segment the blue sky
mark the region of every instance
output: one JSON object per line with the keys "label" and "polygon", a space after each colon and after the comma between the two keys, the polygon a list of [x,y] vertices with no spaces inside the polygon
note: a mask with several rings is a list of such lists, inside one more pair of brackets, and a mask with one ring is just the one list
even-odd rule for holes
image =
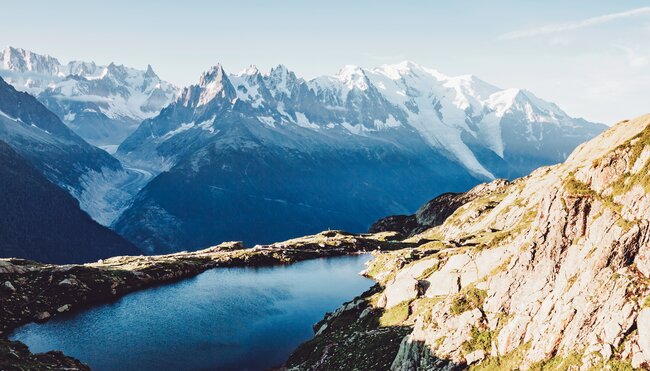
{"label": "blue sky", "polygon": [[182,86],[196,82],[201,72],[220,61],[229,72],[236,72],[253,63],[263,70],[282,63],[305,78],[334,73],[346,63],[369,67],[409,60],[451,75],[472,74],[500,87],[521,87],[558,104],[570,114],[609,124],[650,111],[650,3],[646,1],[415,1],[348,0],[310,1],[157,1],[115,0],[108,2],[2,0],[0,7],[0,46],[12,45],[55,56],[63,62],[70,60],[93,60],[99,63],[114,62],[140,68],[150,63],[162,78]]}

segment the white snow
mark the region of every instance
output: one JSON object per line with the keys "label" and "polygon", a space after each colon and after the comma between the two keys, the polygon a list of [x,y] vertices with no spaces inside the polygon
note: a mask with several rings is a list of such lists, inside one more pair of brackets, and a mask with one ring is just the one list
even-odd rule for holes
{"label": "white snow", "polygon": [[73,122],[76,117],[76,113],[68,113],[64,115],[64,121],[67,122]]}
{"label": "white snow", "polygon": [[[274,128],[279,124],[291,125],[316,130],[341,126],[354,135],[368,136],[405,127],[414,128],[426,142],[448,157],[457,161],[476,176],[491,179],[495,176],[484,166],[464,141],[466,135],[503,157],[505,151],[502,133],[502,119],[510,112],[520,113],[528,122],[522,123],[522,132],[529,131],[532,140],[541,140],[532,136],[535,131],[531,123],[563,123],[568,116],[555,105],[544,101],[525,91],[517,89],[501,89],[471,75],[447,76],[434,69],[427,68],[412,62],[406,61],[397,64],[368,69],[352,65],[343,66],[335,75],[317,77],[306,82],[292,74],[285,66],[280,65],[265,73],[252,66],[236,74],[228,76],[237,93],[237,99],[248,103],[258,111],[257,117],[262,125]],[[391,107],[400,111],[400,115],[392,114],[385,119],[385,112],[363,112],[364,116],[369,117],[368,122],[352,124],[342,118],[348,114],[347,97],[352,90],[373,103],[389,102]],[[322,107],[337,118],[323,125],[321,117],[312,117],[313,112],[295,112],[300,105],[299,97],[291,97],[296,91],[294,85],[303,83],[315,93]],[[199,104],[206,103],[223,92],[222,71],[219,65],[202,75]],[[166,134],[163,141],[191,128],[195,123],[187,123]],[[214,133],[212,123],[199,123],[199,128]],[[263,94],[267,89],[275,99],[264,101]]]}
{"label": "white snow", "polygon": [[20,119],[14,118],[10,116],[4,112],[0,110],[0,116],[2,116],[12,121],[16,122],[23,123]]}
{"label": "white snow", "polygon": [[275,128],[275,120],[273,117],[267,116],[261,116],[257,118],[264,124],[273,128]]}
{"label": "white snow", "polygon": [[296,118],[296,124],[301,127],[311,129],[319,129],[319,126],[310,122],[308,118],[306,117],[304,113],[300,112],[295,112]]}
{"label": "white snow", "polygon": [[195,122],[191,122],[189,123],[183,123],[177,128],[173,130],[166,133],[162,138],[164,140],[170,139],[172,137],[180,133],[188,130],[195,126]]}
{"label": "white snow", "polygon": [[129,205],[130,201],[133,197],[153,176],[149,171],[128,168],[124,171],[115,171],[107,169],[103,169],[99,172],[92,171],[84,174],[80,180],[83,188],[80,192],[73,189],[69,189],[70,193],[74,195],[79,201],[81,208],[88,213],[91,217],[102,225],[109,226]]}
{"label": "white snow", "polygon": [[364,136],[371,132],[376,131],[375,129],[371,129],[367,128],[361,124],[359,124],[353,125],[347,122],[343,122],[341,125],[352,134],[357,135]]}
{"label": "white snow", "polygon": [[197,125],[199,127],[203,130],[207,131],[211,134],[213,134],[215,133],[214,124],[215,117],[214,116],[210,119],[206,120],[202,122]]}
{"label": "white snow", "polygon": [[375,127],[379,130],[381,130],[391,128],[396,128],[402,126],[400,122],[396,120],[394,116],[393,115],[389,115],[389,116],[385,121],[377,120],[374,121]]}

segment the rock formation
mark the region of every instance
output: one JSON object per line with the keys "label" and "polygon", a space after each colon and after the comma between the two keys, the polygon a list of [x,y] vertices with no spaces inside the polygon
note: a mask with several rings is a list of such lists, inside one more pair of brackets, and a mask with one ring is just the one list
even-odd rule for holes
{"label": "rock formation", "polygon": [[[456,209],[443,223],[415,234],[404,241],[414,243],[419,247],[379,254],[365,273],[379,282],[376,287],[328,316],[320,323],[316,337],[299,348],[286,365],[294,369],[324,369],[361,364],[367,369],[419,370],[486,369],[571,369],[580,370],[649,368],[650,359],[650,115],[618,124],[593,140],[578,147],[564,164],[540,168],[529,175],[511,182],[497,181],[484,185],[481,196],[458,195],[447,197],[450,205],[433,201],[429,215],[443,214],[450,208]],[[355,339],[367,339],[378,333],[384,333],[385,344],[358,353]],[[461,207],[452,204],[461,197],[468,198]],[[395,227],[401,232],[413,233],[402,224]],[[428,225],[416,219],[420,229]]]}

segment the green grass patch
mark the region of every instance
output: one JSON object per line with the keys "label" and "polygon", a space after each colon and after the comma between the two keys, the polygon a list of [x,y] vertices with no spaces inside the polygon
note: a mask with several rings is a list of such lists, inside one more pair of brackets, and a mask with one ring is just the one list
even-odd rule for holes
{"label": "green grass patch", "polygon": [[425,297],[418,299],[414,301],[411,307],[412,311],[414,317],[421,317],[425,323],[433,323],[432,313],[433,307],[444,300],[444,296],[439,296],[431,298]]}
{"label": "green grass patch", "polygon": [[487,353],[490,351],[493,337],[494,336],[493,332],[486,329],[482,330],[474,326],[471,330],[470,339],[463,343],[461,347],[465,355],[474,351],[479,350],[483,350]]}
{"label": "green grass patch", "polygon": [[484,290],[480,290],[473,286],[472,286],[457,294],[452,300],[450,310],[453,315],[458,315],[463,313],[467,311],[482,307],[484,301],[487,296],[487,292]]}
{"label": "green grass patch", "polygon": [[595,197],[597,196],[596,192],[592,189],[586,184],[581,182],[575,178],[575,173],[570,173],[568,177],[564,181],[563,185],[565,190],[570,194],[574,196],[588,196]]}
{"label": "green grass patch", "polygon": [[401,324],[408,319],[410,312],[410,301],[404,301],[391,308],[384,311],[379,319],[379,323],[381,327],[397,326]]}
{"label": "green grass patch", "polygon": [[506,355],[498,357],[489,357],[481,363],[471,366],[469,370],[476,371],[494,371],[519,370],[522,366],[523,360],[526,353],[530,347],[530,344],[524,344]]}
{"label": "green grass patch", "polygon": [[579,354],[575,353],[571,353],[565,357],[561,356],[555,356],[547,360],[537,362],[530,366],[529,370],[534,371],[562,371],[572,369],[578,369],[582,364],[582,358]]}

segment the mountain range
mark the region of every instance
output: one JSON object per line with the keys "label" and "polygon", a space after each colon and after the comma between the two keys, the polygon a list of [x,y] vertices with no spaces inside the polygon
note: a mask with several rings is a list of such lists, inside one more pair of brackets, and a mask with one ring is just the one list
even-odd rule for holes
{"label": "mountain range", "polygon": [[157,115],[162,108],[171,102],[178,90],[175,86],[160,79],[150,66],[144,71],[111,63],[103,67],[93,62],[73,61],[63,65],[55,58],[48,55],[41,55],[19,48],[8,47],[0,52],[0,76],[17,89],[35,96],[81,137],[94,145],[104,146],[110,150],[114,148],[145,119]]}
{"label": "mountain range", "polygon": [[349,65],[336,75],[303,80],[281,65],[264,74],[253,66],[238,74],[227,74],[220,64],[203,73],[197,84],[183,89],[176,100],[155,117],[146,121],[118,147],[116,155],[159,175],[139,192],[133,203],[113,225],[116,230],[148,252],[204,247],[216,241],[241,238],[247,243],[265,243],[330,227],[365,231],[371,222],[384,215],[411,211],[437,193],[465,190],[483,180],[518,177],[537,167],[562,161],[575,146],[601,132],[605,126],[570,117],[555,105],[543,101],[526,90],[499,89],[472,76],[450,77],[410,62],[367,70]]}
{"label": "mountain range", "polygon": [[[367,69],[348,65],[334,75],[305,80],[281,65],[263,73],[253,66],[237,74],[227,74],[219,64],[203,73],[197,84],[179,90],[158,78],[151,69],[140,71],[122,66],[75,62],[62,65],[55,58],[9,47],[2,52],[0,75],[17,88],[35,95],[37,99],[2,84],[7,96],[21,98],[40,114],[18,117],[15,98],[0,99],[4,132],[0,136],[50,180],[69,191],[95,220],[109,226],[148,253],[202,248],[224,240],[242,240],[248,244],[265,243],[331,228],[365,231],[374,220],[389,214],[409,214],[430,197],[445,192],[463,192],[482,181],[521,176],[540,166],[561,162],[576,146],[600,133],[606,126],[571,117],[554,104],[546,102],[524,89],[500,89],[471,75],[452,77],[410,62]],[[87,143],[83,138],[110,151],[114,156]],[[144,119],[133,133],[133,122]]]}

